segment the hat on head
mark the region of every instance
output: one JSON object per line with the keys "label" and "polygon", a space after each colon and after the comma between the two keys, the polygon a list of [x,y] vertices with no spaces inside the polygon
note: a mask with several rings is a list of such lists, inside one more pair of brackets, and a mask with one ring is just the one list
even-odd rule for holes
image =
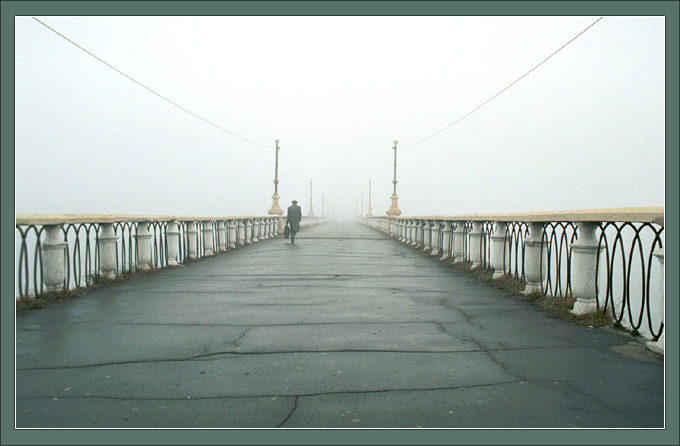
{"label": "hat on head", "polygon": [[293,204],[297,204],[298,203],[297,200],[293,200],[292,202]]}

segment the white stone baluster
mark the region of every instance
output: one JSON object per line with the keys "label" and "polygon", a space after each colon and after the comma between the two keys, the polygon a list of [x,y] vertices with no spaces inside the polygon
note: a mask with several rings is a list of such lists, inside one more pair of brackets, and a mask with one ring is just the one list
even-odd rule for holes
{"label": "white stone baluster", "polygon": [[440,247],[439,242],[440,235],[442,222],[436,220],[433,221],[431,241],[431,251],[430,255],[434,255],[439,256]]}
{"label": "white stone baluster", "polygon": [[259,241],[259,235],[260,237],[259,230],[259,219],[253,219],[251,220],[252,228],[252,242],[255,243]]}
{"label": "white stone baluster", "polygon": [[423,233],[423,237],[422,244],[423,242],[423,247],[422,251],[425,252],[429,251],[431,249],[432,239],[432,221],[424,220],[422,221]]}
{"label": "white stone baluster", "polygon": [[470,232],[469,239],[469,250],[470,260],[472,264],[472,269],[478,268],[482,266],[482,251],[481,247],[482,235],[482,227],[483,223],[479,221],[473,221],[472,224],[472,228]]}
{"label": "white stone baluster", "polygon": [[46,225],[44,229],[45,233],[45,239],[42,244],[42,276],[43,282],[49,292],[64,290],[66,274],[65,253],[67,244],[64,240],[63,230],[61,225]]}
{"label": "white stone baluster", "polygon": [[660,278],[658,283],[660,292],[659,306],[660,314],[662,319],[661,321],[664,326],[662,333],[657,341],[650,341],[646,343],[646,347],[650,350],[661,355],[665,355],[665,294],[665,251],[663,247],[654,251],[653,254],[658,260],[660,264]]}
{"label": "white stone baluster", "polygon": [[195,221],[187,221],[187,232],[188,254],[189,259],[197,259],[198,239],[198,231],[197,226]]}
{"label": "white stone baluster", "polygon": [[413,246],[417,249],[419,249],[422,245],[423,228],[422,221],[420,220],[416,220],[415,223],[415,239],[413,243]]}
{"label": "white stone baluster", "polygon": [[455,228],[453,231],[453,252],[454,264],[460,263],[465,261],[464,255],[465,239],[465,221],[455,221]]}
{"label": "white stone baluster", "polygon": [[442,250],[442,255],[440,258],[442,261],[447,259],[450,257],[450,253],[451,237],[453,229],[453,222],[445,221],[443,224]]}
{"label": "white stone baluster", "polygon": [[495,223],[495,232],[490,236],[491,260],[491,266],[493,270],[492,279],[499,279],[505,276],[504,265],[505,240],[507,223],[497,221]]}
{"label": "white stone baluster", "polygon": [[246,244],[246,232],[245,228],[246,228],[245,222],[243,219],[239,219],[237,224],[238,230],[238,244],[242,246]]}
{"label": "white stone baluster", "polygon": [[236,246],[237,225],[235,221],[233,220],[228,220],[227,222],[228,236],[228,247],[233,250]]}
{"label": "white stone baluster", "polygon": [[179,259],[179,251],[180,233],[177,220],[173,220],[168,222],[166,233],[167,251],[167,258],[169,266],[174,266],[178,265]]}
{"label": "white stone baluster", "polygon": [[525,247],[525,288],[523,293],[527,295],[535,293],[542,293],[541,272],[542,267],[541,260],[541,244],[543,233],[543,224],[539,222],[528,223],[529,230],[529,234],[524,243]]}
{"label": "white stone baluster", "polygon": [[266,240],[269,238],[268,229],[268,225],[266,224],[266,220],[267,219],[264,218],[260,219],[260,239],[262,240]]}
{"label": "white stone baluster", "polygon": [[112,279],[115,277],[117,253],[117,244],[118,238],[115,234],[112,222],[99,225],[98,245],[99,259],[99,272],[102,277],[106,279]]}
{"label": "white stone baluster", "polygon": [[596,287],[596,278],[595,274],[597,262],[598,241],[596,237],[596,231],[599,227],[596,223],[588,222],[580,222],[578,225],[578,237],[576,241],[571,244],[571,277],[570,275],[572,295],[577,298],[571,313],[578,315],[593,313],[597,311]]}
{"label": "white stone baluster", "polygon": [[137,224],[136,235],[135,234],[136,240],[138,269],[144,271],[152,269],[153,265],[152,254],[152,243],[153,235],[149,229],[151,223],[147,221],[142,221]]}
{"label": "white stone baluster", "polygon": [[227,251],[227,236],[226,225],[224,220],[217,221],[217,247],[218,251]]}
{"label": "white stone baluster", "polygon": [[213,255],[213,229],[212,222],[208,221],[203,221],[202,224],[203,239],[204,249],[204,256],[209,256]]}
{"label": "white stone baluster", "polygon": [[245,241],[246,244],[251,244],[253,241],[253,224],[252,219],[247,219],[245,223],[246,226]]}

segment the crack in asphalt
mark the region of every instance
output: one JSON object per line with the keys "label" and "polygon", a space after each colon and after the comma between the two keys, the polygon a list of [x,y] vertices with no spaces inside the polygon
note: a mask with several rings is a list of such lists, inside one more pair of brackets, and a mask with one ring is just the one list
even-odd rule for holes
{"label": "crack in asphalt", "polygon": [[16,371],[64,370],[138,364],[153,363],[178,362],[186,362],[200,360],[215,360],[224,359],[223,356],[246,356],[269,355],[284,355],[325,353],[375,353],[398,354],[421,354],[425,355],[436,354],[453,354],[458,353],[462,354],[502,352],[549,349],[553,350],[558,349],[562,350],[581,349],[581,347],[575,346],[562,347],[558,346],[545,346],[543,347],[519,348],[497,349],[453,350],[439,350],[433,351],[411,350],[392,350],[358,349],[316,350],[276,351],[244,352],[238,351],[216,352],[202,354],[184,358],[143,359],[137,360],[118,361],[103,363],[85,364],[69,366],[57,366],[35,367],[17,368]]}
{"label": "crack in asphalt", "polygon": [[[543,380],[530,380],[519,379],[515,380],[498,381],[490,383],[468,385],[452,386],[425,387],[421,388],[392,388],[368,390],[341,390],[322,392],[315,392],[296,394],[236,395],[208,396],[166,398],[158,397],[120,397],[91,395],[73,396],[62,396],[57,399],[104,399],[126,401],[175,401],[198,400],[233,399],[256,398],[295,398],[295,404],[293,408],[286,419],[287,420],[296,408],[299,398],[349,394],[369,394],[399,392],[421,392],[455,390],[490,387],[501,385],[514,384],[524,382],[543,382]],[[16,397],[17,400],[27,400],[54,399],[54,395],[44,396]]]}
{"label": "crack in asphalt", "polygon": [[289,413],[283,421],[277,426],[275,427],[280,428],[288,421],[295,411],[297,409],[299,396],[295,396],[294,403],[292,408]]}
{"label": "crack in asphalt", "polygon": [[[511,375],[508,371],[506,365],[500,360],[493,355],[493,350],[485,350],[486,354],[487,357],[494,363],[499,366],[503,373],[508,374],[506,375]],[[505,351],[503,352],[510,350],[504,347],[504,349],[499,351]]]}

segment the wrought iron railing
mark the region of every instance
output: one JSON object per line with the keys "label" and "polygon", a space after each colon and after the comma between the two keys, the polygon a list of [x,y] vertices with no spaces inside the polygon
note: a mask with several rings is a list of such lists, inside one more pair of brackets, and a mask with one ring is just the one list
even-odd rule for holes
{"label": "wrought iron railing", "polygon": [[500,214],[421,217],[375,217],[363,219],[364,223],[389,234],[403,242],[455,263],[467,262],[474,268],[483,268],[493,272],[493,278],[508,277],[523,283],[527,294],[537,293],[556,298],[575,299],[573,312],[577,314],[599,311],[607,313],[614,323],[649,338],[654,342],[663,341],[664,311],[663,281],[664,277],[664,208],[655,207],[536,213],[532,214]]}
{"label": "wrought iron railing", "polygon": [[[130,274],[149,269],[159,269],[183,263],[192,258],[199,258],[277,236],[279,232],[279,215],[207,218],[197,217],[110,215],[17,215],[15,223],[16,272],[15,295],[16,299],[28,299],[37,297],[49,291],[61,291],[90,286],[103,276],[107,278]],[[305,224],[309,225],[321,221],[314,218],[305,218]]]}

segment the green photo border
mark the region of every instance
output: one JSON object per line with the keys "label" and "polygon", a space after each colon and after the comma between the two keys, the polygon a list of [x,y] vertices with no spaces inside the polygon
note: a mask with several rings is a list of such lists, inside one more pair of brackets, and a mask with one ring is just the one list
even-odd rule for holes
{"label": "green photo border", "polygon": [[[2,445],[19,444],[161,444],[165,445],[188,444],[377,444],[401,445],[406,444],[518,444],[522,445],[563,444],[678,444],[678,389],[678,318],[666,326],[666,371],[666,429],[585,430],[457,429],[414,430],[410,429],[335,430],[315,429],[145,430],[88,430],[66,429],[14,430],[14,310],[9,304],[13,291],[14,257],[9,250],[10,236],[14,231],[14,131],[14,16],[29,15],[335,15],[577,15],[596,16],[633,15],[666,17],[666,248],[666,269],[678,272],[678,205],[680,201],[678,141],[678,1],[1,1],[2,86],[1,178],[2,216],[2,297]],[[678,274],[666,274],[666,315],[678,315]]]}

